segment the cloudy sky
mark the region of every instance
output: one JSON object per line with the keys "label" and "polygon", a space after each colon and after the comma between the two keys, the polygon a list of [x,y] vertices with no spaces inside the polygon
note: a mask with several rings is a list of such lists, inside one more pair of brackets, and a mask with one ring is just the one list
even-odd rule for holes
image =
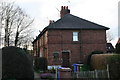
{"label": "cloudy sky", "polygon": [[71,12],[70,13],[77,16],[99,24],[110,28],[109,32],[110,31],[113,34],[114,38],[113,42],[112,40],[113,45],[115,45],[118,39],[118,4],[119,0],[12,0],[18,5],[28,14],[33,18],[35,19],[34,24],[34,34],[36,37],[39,33],[39,30],[41,30],[49,24],[49,20],[55,20],[55,21],[59,19],[60,17],[59,13],[61,6],[68,6]]}

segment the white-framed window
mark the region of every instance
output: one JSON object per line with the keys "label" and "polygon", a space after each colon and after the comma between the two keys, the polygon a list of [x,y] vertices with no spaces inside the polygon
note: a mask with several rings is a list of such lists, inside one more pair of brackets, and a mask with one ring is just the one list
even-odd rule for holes
{"label": "white-framed window", "polygon": [[73,41],[78,41],[78,32],[73,32]]}

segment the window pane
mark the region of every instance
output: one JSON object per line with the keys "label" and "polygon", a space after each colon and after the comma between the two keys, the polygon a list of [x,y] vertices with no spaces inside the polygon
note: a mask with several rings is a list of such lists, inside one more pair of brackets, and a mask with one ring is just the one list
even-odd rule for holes
{"label": "window pane", "polygon": [[76,36],[74,36],[73,39],[73,41],[78,41],[78,37]]}
{"label": "window pane", "polygon": [[73,41],[78,41],[78,32],[73,32]]}
{"label": "window pane", "polygon": [[78,36],[78,32],[73,32],[73,36]]}

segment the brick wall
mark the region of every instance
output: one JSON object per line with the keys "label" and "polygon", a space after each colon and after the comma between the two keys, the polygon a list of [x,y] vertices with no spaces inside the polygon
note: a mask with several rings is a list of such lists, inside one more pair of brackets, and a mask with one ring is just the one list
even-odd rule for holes
{"label": "brick wall", "polygon": [[[81,30],[83,31],[79,30],[49,30],[48,33],[48,59],[49,63],[48,61],[49,65],[57,64],[56,65],[63,63],[62,62],[62,57],[61,59],[62,53],[62,51],[65,50],[69,50],[70,52],[70,60],[71,64],[75,63],[81,60],[82,61],[84,61],[85,57],[91,53],[93,51],[97,50],[101,50],[105,52],[106,50],[106,31],[104,30]],[[73,32],[79,32],[79,41],[73,42],[75,41],[71,41],[73,40],[72,37]],[[55,52],[59,52],[59,57],[60,57],[58,61],[55,64],[53,57],[53,53]]]}
{"label": "brick wall", "polygon": [[47,49],[48,45],[48,41],[47,36],[48,36],[48,32],[46,31],[43,35],[38,38],[37,39],[33,44],[33,55],[39,57],[46,57],[47,59],[48,53],[48,47]]}

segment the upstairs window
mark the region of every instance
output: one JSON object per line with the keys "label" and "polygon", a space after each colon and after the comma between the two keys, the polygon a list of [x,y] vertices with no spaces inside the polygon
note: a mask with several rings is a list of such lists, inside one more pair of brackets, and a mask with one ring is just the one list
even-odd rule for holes
{"label": "upstairs window", "polygon": [[73,32],[73,41],[78,41],[78,32]]}

